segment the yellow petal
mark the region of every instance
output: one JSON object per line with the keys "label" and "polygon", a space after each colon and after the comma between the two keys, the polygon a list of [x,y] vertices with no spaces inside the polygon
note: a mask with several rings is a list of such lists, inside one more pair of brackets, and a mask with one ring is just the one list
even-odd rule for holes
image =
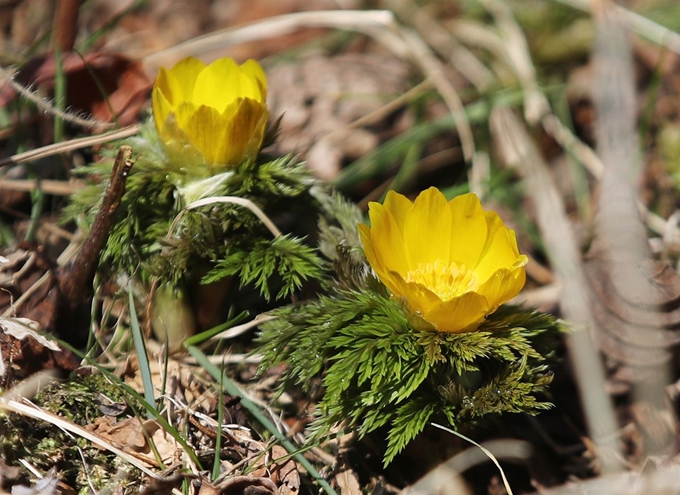
{"label": "yellow petal", "polygon": [[364,252],[369,263],[373,268],[379,264],[374,248],[371,236],[371,229],[368,225],[364,224],[359,224],[358,227],[359,235],[363,246]]}
{"label": "yellow petal", "polygon": [[185,133],[189,141],[203,153],[207,164],[236,165],[247,159],[254,159],[261,146],[268,116],[267,107],[249,99],[242,99],[228,106],[224,113],[219,113],[216,109],[203,105],[198,107],[190,102],[183,103],[176,111],[177,124]]}
{"label": "yellow petal", "polygon": [[490,312],[489,304],[486,298],[479,294],[473,292],[469,292],[450,300],[442,302],[423,315],[425,319],[434,325],[438,331],[449,332],[460,332],[474,329]]}
{"label": "yellow petal", "polygon": [[400,275],[395,272],[390,272],[390,280],[391,287],[388,286],[393,293],[405,299],[413,312],[417,312],[423,316],[428,313],[431,309],[443,303],[438,296],[428,288],[423,285],[418,283],[405,281]]}
{"label": "yellow petal", "polygon": [[479,262],[474,269],[475,274],[480,282],[484,282],[498,269],[503,267],[508,268],[512,266],[520,255],[517,246],[514,232],[506,227],[498,215],[494,212],[486,212],[486,216],[488,225],[488,236],[484,246],[481,251]]}
{"label": "yellow petal", "polygon": [[229,154],[221,163],[230,164],[237,164],[248,159],[255,159],[262,145],[268,117],[268,111],[265,105],[249,98],[240,98],[235,102],[229,105],[223,113],[224,120],[228,121],[227,130],[231,147]]}
{"label": "yellow petal", "polygon": [[396,272],[391,272],[383,266],[378,257],[374,248],[371,233],[371,228],[365,224],[361,224],[357,226],[367,260],[375,272],[378,277],[392,293],[399,295],[401,294],[399,287],[393,280],[394,274]]}
{"label": "yellow petal", "polygon": [[[226,149],[229,145],[226,133],[226,125],[227,123],[216,109],[202,105],[190,113],[180,112],[178,115],[178,121],[180,126],[185,132],[190,142],[201,151],[207,164],[221,163],[220,158],[226,154]],[[189,105],[183,105],[184,108],[189,108]]]}
{"label": "yellow petal", "polygon": [[152,92],[152,105],[153,115],[156,126],[156,128],[164,141],[165,141],[163,130],[168,117],[172,111],[172,107],[159,87],[155,87]]}
{"label": "yellow petal", "polygon": [[191,99],[198,106],[203,105],[215,108],[221,113],[227,106],[241,96],[240,87],[240,72],[237,64],[231,58],[222,58],[213,62],[198,74]]}
{"label": "yellow petal", "polygon": [[489,302],[490,310],[494,311],[502,304],[508,301],[519,294],[525,283],[526,278],[525,271],[523,267],[527,260],[526,256],[522,256],[520,261],[513,269],[503,268],[498,270],[484,283],[478,288],[477,292],[486,297]]}
{"label": "yellow petal", "polygon": [[393,191],[388,191],[384,203],[384,207],[392,213],[396,223],[403,232],[403,228],[407,216],[414,204],[405,196]]}
{"label": "yellow petal", "polygon": [[407,261],[409,269],[415,269],[424,264],[433,263],[439,260],[449,260],[451,243],[452,217],[451,211],[443,194],[437,189],[433,187],[421,193],[416,199],[405,220],[404,227],[404,243]]}
{"label": "yellow petal", "polygon": [[438,190],[432,188],[421,193],[414,203],[398,193],[388,193],[384,205],[373,203],[369,205],[370,227],[358,226],[368,261],[380,279],[394,295],[405,300],[410,310],[419,314],[439,331],[458,332],[474,330],[490,313],[519,293],[525,282],[524,266],[528,259],[519,253],[514,232],[506,227],[496,213],[484,211],[478,198],[471,194],[462,195],[448,202]]}
{"label": "yellow petal", "polygon": [[261,103],[265,103],[267,90],[266,85],[266,77],[258,63],[253,60],[248,60],[247,62],[241,65],[239,69],[240,77],[240,95],[247,98],[251,98]]}
{"label": "yellow petal", "polygon": [[452,213],[451,251],[449,261],[454,261],[471,269],[476,266],[487,238],[487,223],[484,210],[478,197],[472,193],[468,193],[456,197],[449,201],[449,206]]}
{"label": "yellow petal", "polygon": [[160,88],[168,101],[172,106],[176,106],[187,100],[191,99],[195,83],[198,76],[206,66],[202,61],[193,57],[189,57],[180,61],[169,71],[163,68],[160,69],[156,82],[156,86]]}
{"label": "yellow petal", "polygon": [[242,73],[257,81],[258,83],[259,91],[262,96],[263,97],[257,101],[265,102],[267,93],[267,80],[266,75],[262,68],[258,62],[252,59],[248,59],[245,63],[240,66]]}
{"label": "yellow petal", "polygon": [[177,126],[186,132],[188,129],[189,124],[194,115],[200,108],[191,101],[185,101],[179,105],[174,107],[173,111],[174,117],[176,121]]}
{"label": "yellow petal", "polygon": [[207,66],[199,60],[191,57],[183,60],[170,70],[160,69],[153,94],[154,118],[160,135],[173,159],[182,159],[184,149],[198,150],[209,165],[237,165],[247,160],[255,159],[262,145],[269,115],[266,105],[267,82],[265,74],[257,62],[250,60],[240,67],[230,58],[219,59]]}
{"label": "yellow petal", "polygon": [[370,232],[373,246],[375,250],[377,260],[379,267],[373,267],[377,274],[379,270],[387,276],[388,271],[395,271],[403,276],[408,270],[404,248],[404,241],[400,230],[391,212],[379,203],[371,202],[369,205],[369,216],[371,224]]}

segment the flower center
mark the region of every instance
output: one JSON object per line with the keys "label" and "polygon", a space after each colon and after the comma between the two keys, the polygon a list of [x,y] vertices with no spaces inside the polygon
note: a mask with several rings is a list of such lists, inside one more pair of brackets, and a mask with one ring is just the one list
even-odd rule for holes
{"label": "flower center", "polygon": [[406,273],[405,281],[409,282],[413,282],[421,285],[433,292],[444,302],[464,293],[474,291],[478,288],[480,284],[473,271],[468,270],[467,266],[452,262],[447,264],[438,260],[433,263],[421,264],[416,268]]}

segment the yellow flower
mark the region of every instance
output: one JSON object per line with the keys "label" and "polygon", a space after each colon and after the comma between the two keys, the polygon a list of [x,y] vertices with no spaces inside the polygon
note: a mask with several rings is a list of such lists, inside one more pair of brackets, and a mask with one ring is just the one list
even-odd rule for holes
{"label": "yellow flower", "polygon": [[266,124],[269,116],[266,104],[267,83],[265,74],[257,62],[251,59],[239,66],[230,58],[219,59],[208,65],[192,56],[181,61],[169,70],[161,68],[155,83],[152,95],[153,113],[157,129],[162,140],[169,149],[182,152],[185,147],[199,152],[209,166],[233,166],[256,157],[262,145]]}
{"label": "yellow flower", "polygon": [[520,292],[525,282],[524,266],[529,259],[519,253],[514,231],[507,228],[496,212],[484,211],[476,195],[468,193],[447,201],[443,194],[434,187],[420,193],[414,203],[402,195],[389,191],[383,205],[374,202],[369,204],[369,214],[371,226],[359,225],[359,231],[368,261],[380,279],[394,295],[405,300],[411,310],[431,324],[436,330],[444,332],[459,332],[475,330],[485,317]]}

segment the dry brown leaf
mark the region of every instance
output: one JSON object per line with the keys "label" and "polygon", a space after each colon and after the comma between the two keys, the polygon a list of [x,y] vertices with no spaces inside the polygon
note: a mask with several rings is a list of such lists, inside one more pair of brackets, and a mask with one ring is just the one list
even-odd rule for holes
{"label": "dry brown leaf", "polygon": [[142,489],[137,495],[166,495],[172,492],[172,489],[179,488],[186,476],[184,473],[176,473],[168,477],[160,477],[151,479],[151,482]]}
{"label": "dry brown leaf", "polygon": [[300,484],[299,468],[294,458],[290,456],[286,449],[278,445],[273,445],[268,455],[256,464],[260,468],[253,470],[252,475],[256,477],[264,477],[268,476],[275,485],[278,486],[281,494],[299,494]]}
{"label": "dry brown leaf", "polygon": [[265,495],[269,494],[274,495],[279,495],[275,484],[269,478],[259,477],[252,475],[235,476],[227,479],[215,485],[210,484],[207,481],[203,482],[199,490],[198,495]]}
{"label": "dry brown leaf", "polygon": [[115,446],[129,453],[153,466],[158,465],[153,451],[147,441],[147,434],[151,439],[161,459],[165,464],[176,460],[182,454],[173,438],[154,420],[148,420],[142,423],[136,418],[128,418],[118,421],[114,418],[105,416],[99,418],[85,428]]}
{"label": "dry brown leaf", "polygon": [[[115,119],[119,125],[124,126],[137,122],[140,109],[146,104],[153,81],[146,75],[140,63],[115,53],[94,52],[82,55],[74,53],[64,54],[62,61],[63,69],[67,79],[66,84],[67,88],[66,101],[68,107],[102,122],[110,122]],[[14,81],[28,88],[40,88],[49,93],[53,91],[56,74],[56,67],[53,54],[49,54],[34,58],[28,62],[15,74]],[[16,96],[15,91],[7,85],[0,93],[0,106],[4,106]]]}
{"label": "dry brown leaf", "polygon": [[337,484],[341,495],[360,495],[363,493],[361,487],[353,470],[349,469],[346,469],[337,474],[335,478]]}

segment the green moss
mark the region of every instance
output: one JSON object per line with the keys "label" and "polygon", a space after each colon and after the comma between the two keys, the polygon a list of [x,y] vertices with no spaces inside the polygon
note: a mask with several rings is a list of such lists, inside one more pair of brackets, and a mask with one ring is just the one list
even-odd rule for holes
{"label": "green moss", "polygon": [[[117,477],[119,467],[127,472],[130,490],[125,493],[135,493],[141,484],[142,473],[118,459],[114,454],[96,447],[85,439],[73,436],[47,422],[25,417],[19,414],[0,412],[0,452],[5,462],[21,469],[20,479],[14,481],[29,485],[33,477],[18,460],[24,460],[45,474],[51,469],[56,469],[56,476],[78,492],[87,493],[90,489],[90,483],[99,491]],[[40,392],[33,400],[38,406],[82,426],[90,424],[97,418],[104,415],[100,408],[113,402],[124,403],[130,400],[121,390],[99,374],[87,377],[78,378],[50,386]]]}

